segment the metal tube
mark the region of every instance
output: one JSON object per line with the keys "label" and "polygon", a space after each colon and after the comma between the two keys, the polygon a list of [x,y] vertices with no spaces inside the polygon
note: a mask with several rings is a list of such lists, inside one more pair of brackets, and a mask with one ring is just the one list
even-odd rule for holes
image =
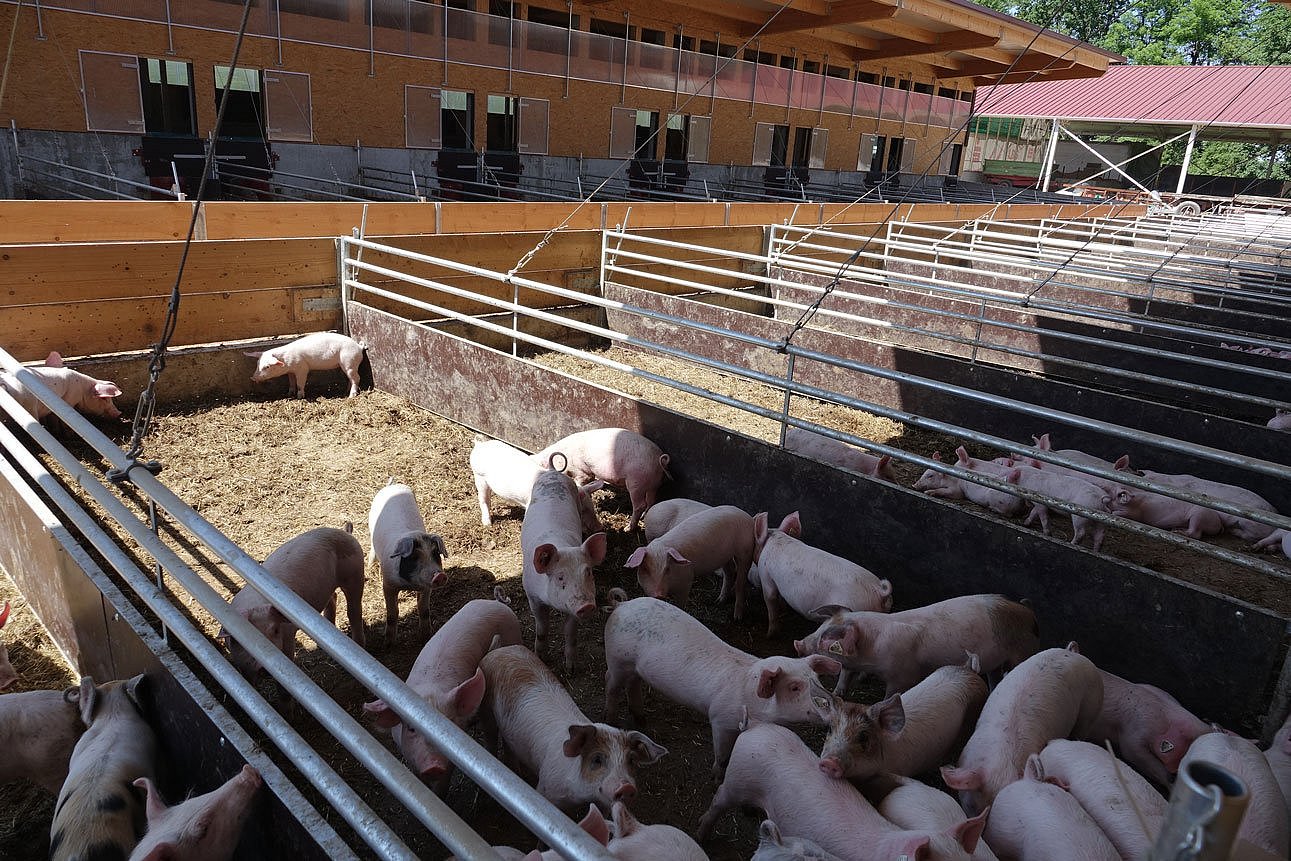
{"label": "metal tube", "polygon": [[1183,195],[1187,175],[1190,165],[1199,129],[1199,125],[1193,124],[1190,129],[1183,159],[1181,166],[1176,188],[1176,194]]}
{"label": "metal tube", "polygon": [[1150,861],[1228,861],[1238,836],[1238,831],[1250,800],[1249,790],[1239,776],[1213,763],[1196,760],[1187,763],[1180,770],[1172,792],[1164,823],[1148,857]]}
{"label": "metal tube", "polygon": [[572,50],[573,14],[572,10],[573,6],[572,0],[566,0],[568,17],[567,24],[567,46],[565,62],[565,68],[564,89],[563,98],[568,99],[570,82]]}

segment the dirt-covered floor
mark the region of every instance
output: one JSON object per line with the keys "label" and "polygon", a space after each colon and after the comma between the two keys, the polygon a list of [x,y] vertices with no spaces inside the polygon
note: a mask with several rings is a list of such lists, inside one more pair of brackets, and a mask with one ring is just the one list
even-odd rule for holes
{"label": "dirt-covered floor", "polygon": [[[363,609],[371,648],[396,674],[406,674],[429,634],[469,599],[490,597],[498,584],[510,599],[532,643],[532,620],[520,585],[520,512],[495,502],[493,526],[481,526],[468,460],[473,433],[381,392],[365,391],[356,399],[339,398],[333,385],[324,396],[302,401],[267,396],[173,410],[158,417],[145,454],[166,464],[162,477],[175,492],[258,559],[305,529],[351,521],[361,543],[368,546],[367,519],[372,496],[392,476],[413,486],[430,530],[442,534],[448,549],[449,585],[433,597],[431,630],[418,631],[413,594],[403,596],[397,645],[388,653],[380,647],[384,610],[377,571],[370,570]],[[713,795],[709,728],[702,717],[648,694],[646,732],[670,751],[659,763],[642,770],[634,811],[643,822],[667,822],[692,833]],[[311,719],[295,714],[293,722],[421,856],[438,860],[445,854],[431,836]],[[759,601],[750,601],[751,617],[741,624],[731,622],[729,607],[716,605],[717,582],[705,579],[692,592],[689,610],[727,641],[757,655],[792,654],[792,641],[815,627],[802,619],[786,625],[782,636],[771,641],[764,636],[765,612]],[[543,361],[761,438],[774,439],[779,431],[773,423],[563,357],[545,357]],[[48,826],[52,803],[35,790],[10,788],[0,795],[0,857],[43,857],[36,841]],[[830,406],[799,400],[795,412],[878,441],[890,441],[923,454],[954,447],[947,439],[905,429],[894,422]],[[534,841],[498,805],[457,776],[448,797],[453,807],[492,842],[529,849]],[[609,532],[609,555],[597,574],[601,593],[616,585],[638,594],[634,576],[621,565],[639,542],[624,532],[629,511],[627,497],[602,490],[596,498]],[[1221,577],[1208,560],[1125,535],[1109,534],[1106,551],[1168,573],[1193,578]],[[600,618],[579,627],[582,672],[566,680],[587,716],[599,721],[604,711],[604,665]],[[362,703],[372,695],[301,635],[300,665],[351,714],[362,720]],[[633,354],[632,361],[755,402],[779,408],[780,396],[769,389]],[[757,819],[742,813],[725,817],[709,850],[714,859],[748,858],[756,842]],[[1284,589],[1272,589],[1223,565],[1226,590],[1276,609],[1291,609]],[[3,632],[20,673],[37,637],[13,621]],[[241,582],[220,564],[210,564],[207,578],[224,597],[232,597]],[[26,674],[18,689],[66,686],[71,674]],[[193,617],[213,634],[214,620],[187,600]],[[920,470],[900,464],[901,482],[911,484]],[[0,584],[0,597],[14,594],[11,585]],[[821,730],[808,730],[807,737],[817,742]],[[33,854],[9,854],[19,845]],[[566,677],[553,653],[554,670]],[[24,618],[16,600],[15,621]]]}

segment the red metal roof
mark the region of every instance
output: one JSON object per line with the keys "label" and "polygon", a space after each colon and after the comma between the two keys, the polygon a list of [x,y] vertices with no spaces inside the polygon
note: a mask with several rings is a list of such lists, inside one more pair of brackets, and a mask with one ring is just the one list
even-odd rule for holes
{"label": "red metal roof", "polygon": [[1291,66],[1150,66],[1128,65],[1111,67],[1100,78],[1042,81],[978,89],[976,111],[981,116],[1054,118],[1100,122],[1226,126],[1291,129]]}

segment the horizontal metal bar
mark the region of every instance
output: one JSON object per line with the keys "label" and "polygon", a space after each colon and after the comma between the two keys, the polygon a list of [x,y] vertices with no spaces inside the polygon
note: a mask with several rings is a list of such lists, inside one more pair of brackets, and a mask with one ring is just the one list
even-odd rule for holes
{"label": "horizontal metal bar", "polygon": [[175,192],[169,189],[161,188],[145,183],[95,171],[85,168],[45,159],[27,154],[19,154],[20,161],[33,161],[61,169],[98,177],[109,181],[143,189],[148,191],[167,195],[175,198]]}
{"label": "horizontal metal bar", "polygon": [[[81,181],[39,169],[26,168],[26,172],[31,175],[42,176],[50,180],[93,190],[98,192],[102,195],[108,195],[127,200],[141,200],[141,198],[132,193],[124,192]],[[88,196],[82,195],[82,199],[96,199]]]}

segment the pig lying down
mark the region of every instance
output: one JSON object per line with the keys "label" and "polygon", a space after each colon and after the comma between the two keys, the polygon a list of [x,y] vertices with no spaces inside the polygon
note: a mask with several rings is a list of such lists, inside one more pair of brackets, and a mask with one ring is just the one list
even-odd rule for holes
{"label": "pig lying down", "polygon": [[[88,416],[115,419],[122,415],[116,406],[113,399],[123,394],[122,390],[113,382],[97,379],[65,367],[59,353],[51,352],[47,358],[44,366],[28,368],[48,387],[65,402]],[[20,383],[14,375],[5,372],[0,374],[0,385],[39,422],[53,413],[46,406]]]}
{"label": "pig lying down", "polygon": [[263,382],[284,375],[290,375],[288,394],[300,398],[305,398],[305,384],[310,371],[341,368],[351,383],[348,397],[357,397],[359,382],[358,370],[364,357],[364,347],[350,337],[340,334],[324,332],[309,334],[286,345],[259,352],[245,352],[246,355],[257,359],[257,367],[251,378],[253,382]]}

